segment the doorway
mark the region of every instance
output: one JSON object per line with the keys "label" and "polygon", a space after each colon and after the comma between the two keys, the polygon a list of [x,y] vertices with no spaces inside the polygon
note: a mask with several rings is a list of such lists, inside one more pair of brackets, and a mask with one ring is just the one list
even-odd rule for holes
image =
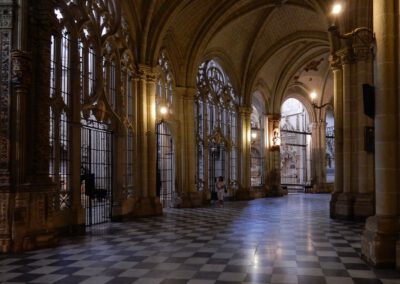
{"label": "doorway", "polygon": [[162,123],[157,124],[157,171],[156,169],[157,177],[157,188],[156,190],[163,208],[174,207],[176,199],[175,192],[175,160],[174,153],[173,138],[171,133],[168,127],[165,122],[160,122]]}
{"label": "doorway", "polygon": [[86,221],[86,225],[89,226],[110,221],[112,211],[113,184],[112,173],[113,164],[112,159],[112,131],[110,131],[110,125],[92,120],[81,119],[81,125],[81,203],[84,209],[85,207]]}
{"label": "doorway", "polygon": [[305,187],[311,183],[311,132],[309,129],[309,117],[307,112],[302,103],[295,99],[291,98],[284,102],[281,109],[281,121],[280,125],[281,141],[281,184],[287,187],[289,192],[303,192]]}

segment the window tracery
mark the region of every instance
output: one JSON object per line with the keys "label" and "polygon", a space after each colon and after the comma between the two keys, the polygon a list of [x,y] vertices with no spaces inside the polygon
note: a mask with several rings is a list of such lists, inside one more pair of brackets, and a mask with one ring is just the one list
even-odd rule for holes
{"label": "window tracery", "polygon": [[219,176],[224,176],[231,186],[237,183],[237,145],[236,141],[237,137],[237,110],[238,100],[229,79],[216,61],[210,60],[201,64],[197,76],[196,113],[197,165],[197,173],[196,182],[198,191],[207,188],[214,191],[215,178]]}
{"label": "window tracery", "polygon": [[167,55],[164,50],[160,52],[160,57],[158,62],[158,66],[160,70],[158,79],[157,84],[157,101],[156,99],[157,106],[164,105],[170,108],[173,102],[173,76],[169,60]]}
{"label": "window tracery", "polygon": [[[65,183],[60,188],[61,192],[70,189],[69,178],[70,173],[69,156],[69,149],[71,145],[70,128],[72,113],[80,113],[82,125],[92,124],[99,128],[100,124],[108,130],[115,129],[125,129],[127,153],[125,170],[126,182],[126,191],[133,191],[133,179],[132,175],[133,157],[133,90],[134,58],[128,48],[132,45],[128,26],[122,15],[119,1],[113,0],[89,0],[85,1],[69,0],[57,0],[54,12],[54,20],[53,35],[51,39],[50,70],[50,118],[49,143],[51,147],[51,158],[49,170],[49,174],[57,184]],[[60,194],[61,205],[64,209],[68,207],[70,197],[65,198]],[[72,69],[78,71],[79,77],[79,82],[71,82]],[[77,99],[80,103],[80,109],[72,108]],[[78,60],[77,66],[72,66],[73,60]]]}
{"label": "window tracery", "polygon": [[49,176],[58,187],[60,194],[58,207],[61,209],[69,208],[71,204],[70,164],[69,151],[71,138],[69,129],[71,113],[71,91],[70,84],[71,62],[71,36],[64,22],[64,16],[59,9],[54,11],[59,24],[57,30],[53,32],[50,42],[50,98],[49,115],[50,119],[49,130],[50,159],[49,162]]}

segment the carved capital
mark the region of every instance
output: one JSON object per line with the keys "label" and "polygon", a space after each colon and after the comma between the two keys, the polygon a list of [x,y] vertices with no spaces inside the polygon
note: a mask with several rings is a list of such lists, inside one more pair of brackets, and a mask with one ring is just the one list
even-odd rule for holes
{"label": "carved capital", "polygon": [[340,59],[340,63],[343,65],[347,64],[351,64],[355,62],[355,57],[353,53],[351,48],[346,48],[339,50],[336,54]]}
{"label": "carved capital", "polygon": [[0,1],[0,29],[11,29],[12,27],[12,23],[13,19],[12,14],[13,16],[13,10],[12,1]]}
{"label": "carved capital", "polygon": [[239,114],[242,116],[250,116],[252,112],[252,108],[250,107],[244,106],[240,106],[238,112],[239,110]]}
{"label": "carved capital", "polygon": [[20,50],[14,50],[11,54],[12,64],[11,77],[11,81],[14,87],[21,88],[28,88],[31,83],[32,79],[31,76],[32,72],[31,71],[31,59],[29,55],[25,52]]}
{"label": "carved capital", "polygon": [[329,59],[331,70],[332,68],[332,71],[338,70],[342,69],[340,57],[335,54],[334,55],[330,55]]}
{"label": "carved capital", "polygon": [[144,80],[150,82],[156,82],[157,78],[158,78],[158,72],[154,70],[153,69],[153,68],[147,65],[141,64],[140,63],[136,71],[136,74],[140,80]]}

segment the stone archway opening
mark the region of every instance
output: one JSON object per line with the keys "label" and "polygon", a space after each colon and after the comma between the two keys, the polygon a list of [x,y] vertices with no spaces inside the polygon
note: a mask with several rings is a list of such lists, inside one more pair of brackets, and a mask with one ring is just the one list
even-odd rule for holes
{"label": "stone archway opening", "polygon": [[281,120],[280,124],[281,142],[280,152],[281,156],[281,185],[287,187],[289,192],[298,192],[303,191],[312,184],[311,165],[311,135],[309,119],[309,115],[303,104],[298,99],[290,98],[285,100],[281,108]]}

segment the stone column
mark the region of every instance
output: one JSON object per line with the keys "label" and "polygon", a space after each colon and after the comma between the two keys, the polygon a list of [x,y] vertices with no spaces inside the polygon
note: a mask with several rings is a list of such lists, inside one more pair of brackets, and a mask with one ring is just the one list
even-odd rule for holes
{"label": "stone column", "polygon": [[362,43],[357,44],[353,44],[353,48],[355,55],[355,69],[356,85],[357,87],[354,93],[355,103],[358,107],[355,120],[357,126],[354,130],[356,136],[353,141],[354,145],[355,158],[357,159],[357,174],[355,178],[357,182],[354,207],[354,218],[359,219],[364,219],[374,214],[375,205],[374,192],[374,156],[372,152],[367,152],[365,148],[365,128],[373,126],[373,120],[365,115],[363,107],[363,93],[362,84],[366,83],[373,84],[373,77],[372,66],[373,55],[371,47],[369,43]]}
{"label": "stone column", "polygon": [[321,120],[319,122],[311,123],[311,129],[312,145],[311,149],[312,157],[311,156],[313,166],[312,167],[313,192],[324,192],[325,190],[326,177],[325,170],[326,170],[325,159],[326,147],[325,142],[326,122]]}
{"label": "stone column", "polygon": [[[22,113],[17,113],[17,110],[25,110],[19,108],[24,106],[29,85],[28,86],[30,75],[26,72],[30,65],[30,61],[26,54],[20,51],[15,52],[11,55],[12,44],[13,20],[13,1],[9,1],[3,1],[0,10],[2,17],[0,24],[0,35],[1,69],[0,82],[1,86],[0,91],[0,252],[10,252],[12,248],[13,209],[15,205],[15,185],[19,184],[22,172],[21,174],[19,170],[23,164],[16,158],[19,158],[19,150],[23,150],[22,144],[18,143],[23,137],[24,129],[19,129],[20,126]],[[12,96],[9,79],[13,79],[13,84],[17,85],[14,96]],[[11,66],[11,59],[13,68],[12,77],[10,78]]]}
{"label": "stone column", "polygon": [[180,120],[182,126],[180,127],[181,131],[181,137],[182,157],[181,161],[182,171],[182,190],[184,193],[182,196],[182,207],[197,207],[202,205],[202,192],[197,191],[195,183],[196,167],[196,155],[197,151],[196,148],[197,144],[195,134],[195,104],[194,99],[196,92],[196,88],[190,87],[181,87],[176,89],[180,93],[182,100],[182,106]]}
{"label": "stone column", "polygon": [[334,90],[334,109],[335,127],[334,131],[335,155],[335,170],[334,191],[331,198],[330,205],[330,217],[332,218],[336,217],[336,204],[339,196],[343,191],[343,77],[341,66],[333,64],[333,70],[334,80],[333,84]]}
{"label": "stone column", "polygon": [[398,51],[398,7],[394,1],[387,1],[373,0],[373,24],[376,37],[376,69],[375,81],[376,97],[375,120],[375,169],[376,215],[367,219],[365,230],[362,236],[362,255],[369,262],[376,266],[392,265],[396,263],[396,241],[397,243],[397,268],[400,269],[399,213],[399,158],[399,104],[398,81],[399,70]]}
{"label": "stone column", "polygon": [[239,133],[240,137],[239,154],[239,174],[240,188],[236,192],[235,199],[250,199],[249,193],[251,186],[251,119],[252,107],[239,107]]}
{"label": "stone column", "polygon": [[[121,220],[126,213],[125,205],[127,197],[126,178],[127,170],[126,166],[127,160],[127,129],[123,121],[119,121],[113,134],[113,149],[112,149],[114,157],[113,189],[112,208],[112,216],[113,220]],[[122,76],[118,74],[116,78],[116,82],[120,82],[121,86],[116,91],[116,110],[119,116],[123,119],[127,117],[127,106],[126,89],[128,88],[126,74],[122,74]]]}
{"label": "stone column", "polygon": [[156,94],[155,81],[155,76],[150,66],[140,65],[138,72],[139,79],[138,86],[138,106],[137,111],[138,127],[137,131],[138,151],[137,158],[138,168],[141,172],[138,183],[141,193],[138,199],[137,207],[134,210],[133,214],[139,216],[157,215],[162,214],[162,209],[159,198],[156,195],[156,139],[156,113],[155,98]]}
{"label": "stone column", "polygon": [[280,117],[279,113],[274,115],[269,115],[266,130],[268,134],[267,136],[268,138],[267,148],[268,148],[266,157],[267,157],[266,165],[267,167],[266,185],[268,188],[267,196],[282,196],[284,193],[281,187],[281,166],[280,143]]}
{"label": "stone column", "polygon": [[354,200],[352,192],[352,175],[356,173],[352,173],[352,165],[355,161],[352,158],[352,138],[353,134],[352,121],[352,117],[353,105],[351,89],[352,79],[352,68],[351,64],[353,59],[348,48],[344,48],[338,52],[342,63],[342,79],[343,83],[342,92],[343,104],[342,102],[343,112],[337,114],[342,117],[343,137],[343,163],[341,167],[343,170],[343,191],[337,196],[337,200],[335,204],[335,217],[348,219],[353,217],[353,208]]}

